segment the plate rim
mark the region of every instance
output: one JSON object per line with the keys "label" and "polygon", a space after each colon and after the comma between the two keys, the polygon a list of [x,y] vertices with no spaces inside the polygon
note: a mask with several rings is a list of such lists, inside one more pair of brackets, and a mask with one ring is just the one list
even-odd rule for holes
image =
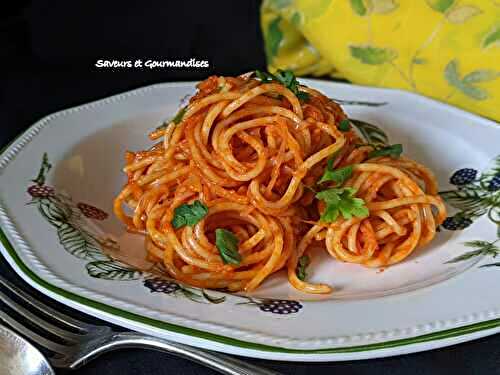
{"label": "plate rim", "polygon": [[[481,332],[489,335],[500,331],[500,317],[416,336],[393,340],[388,340],[370,344],[351,346],[315,349],[300,349],[284,348],[241,340],[234,338],[159,320],[121,309],[62,289],[48,282],[31,270],[21,259],[15,247],[11,244],[0,223],[0,248],[1,252],[17,273],[32,286],[36,283],[36,288],[45,294],[49,291],[59,296],[60,302],[65,303],[69,300],[73,303],[116,316],[127,321],[132,321],[161,329],[167,332],[203,339],[234,347],[270,353],[315,355],[355,353],[367,352],[372,353],[385,349],[405,347],[416,344],[424,344],[457,337],[466,337]],[[155,84],[132,90],[85,104],[80,105],[56,112],[42,118],[16,137],[0,151],[0,158],[4,161],[0,165],[2,169],[13,159],[5,156],[11,148],[15,149],[13,157],[52,120],[60,116],[125,99],[131,96],[141,95],[157,88],[168,86],[172,87],[188,85],[192,82],[171,82]],[[315,79],[308,79],[311,81],[353,87],[372,91],[395,91],[405,95],[419,98],[471,118],[485,126],[498,126],[494,121],[420,95],[396,89],[374,88]],[[372,359],[378,355],[367,356]],[[414,351],[427,350],[424,348]],[[31,138],[25,142],[27,137]],[[413,351],[404,351],[408,353]]]}
{"label": "plate rim", "polygon": [[[172,333],[190,338],[206,340],[228,347],[244,350],[244,352],[237,351],[232,354],[244,355],[268,359],[281,360],[283,355],[290,356],[287,360],[294,360],[294,355],[311,356],[318,361],[325,355],[336,360],[364,359],[362,358],[350,358],[349,354],[370,353],[364,358],[373,358],[412,353],[452,345],[446,342],[447,339],[462,338],[455,343],[472,340],[471,335],[477,335],[473,339],[500,333],[500,318],[493,319],[412,337],[356,346],[340,347],[317,349],[299,349],[283,348],[251,342],[162,321],[127,311],[62,289],[48,282],[29,269],[27,265],[23,262],[1,228],[0,229],[0,252],[18,275],[32,287],[61,303],[68,305],[68,300],[71,301],[70,306],[74,308],[73,303],[84,308],[85,312],[96,311],[114,316],[121,322],[125,321],[144,324],[152,328],[158,328],[165,332]],[[109,321],[105,315],[96,315],[97,318]],[[265,356],[254,356],[255,352],[270,354]],[[409,351],[404,349],[412,345],[418,345]],[[438,344],[431,348],[425,346],[430,343]],[[403,353],[395,353],[396,349],[403,348]],[[208,349],[214,349],[209,346],[199,345]],[[379,352],[384,350],[390,350],[383,354]],[[54,294],[60,298],[53,297]]]}

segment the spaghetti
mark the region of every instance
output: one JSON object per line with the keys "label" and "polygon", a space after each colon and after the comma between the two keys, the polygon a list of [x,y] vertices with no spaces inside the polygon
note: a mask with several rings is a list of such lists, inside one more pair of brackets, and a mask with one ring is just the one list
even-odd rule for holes
{"label": "spaghetti", "polygon": [[[114,212],[130,231],[143,234],[149,259],[162,264],[169,275],[178,280],[198,287],[245,291],[255,290],[269,275],[286,268],[290,284],[306,293],[329,293],[333,289],[329,285],[308,283],[297,272],[300,260],[312,246],[320,245],[337,260],[373,267],[387,266],[402,261],[418,247],[434,239],[436,228],[446,217],[445,207],[437,194],[436,180],[427,168],[407,158],[374,155],[375,146],[363,142],[349,125],[345,129],[347,118],[340,106],[316,90],[298,84],[290,72],[280,72],[281,76],[260,75],[258,79],[249,74],[237,77],[210,77],[197,85],[198,91],[174,119],[151,133],[150,139],[157,142],[149,150],[126,153],[127,182],[114,201]],[[327,170],[349,172],[342,181],[320,181]],[[329,200],[318,199],[320,189]],[[354,211],[347,211],[350,203]],[[335,213],[335,203],[340,210]]]}

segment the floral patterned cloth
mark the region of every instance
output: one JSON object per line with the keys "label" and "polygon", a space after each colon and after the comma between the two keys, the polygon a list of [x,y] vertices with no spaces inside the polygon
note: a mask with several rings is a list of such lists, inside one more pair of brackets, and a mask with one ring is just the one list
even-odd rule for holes
{"label": "floral patterned cloth", "polygon": [[298,75],[329,75],[359,84],[406,89],[446,102],[500,122],[500,0],[282,0],[264,0],[261,10],[261,25],[263,30],[269,71],[273,72],[277,69],[291,69]]}

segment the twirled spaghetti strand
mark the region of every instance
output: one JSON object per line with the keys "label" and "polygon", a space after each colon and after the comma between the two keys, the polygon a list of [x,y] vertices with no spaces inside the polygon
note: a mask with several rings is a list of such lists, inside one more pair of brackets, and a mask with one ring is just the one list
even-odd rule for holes
{"label": "twirled spaghetti strand", "polygon": [[[276,82],[263,82],[246,75],[238,77],[211,77],[199,84],[197,93],[184,110],[182,118],[171,122],[151,133],[150,138],[157,142],[151,149],[134,153],[127,151],[124,171],[128,176],[127,182],[114,201],[114,212],[130,231],[145,235],[145,245],[150,259],[162,265],[171,277],[198,287],[246,291],[255,290],[270,275],[285,267],[292,286],[307,293],[329,293],[333,288],[324,284],[310,283],[297,276],[298,260],[310,251],[311,246],[321,246],[336,259],[372,267],[386,266],[402,261],[416,248],[434,239],[436,227],[446,216],[444,205],[438,197],[436,180],[427,168],[407,158],[369,157],[372,147],[363,143],[352,129],[339,130],[339,123],[347,118],[338,105],[317,91],[303,86],[299,89],[309,97],[301,98],[289,86]],[[332,155],[331,168],[352,167],[352,175],[342,186],[355,188],[357,198],[363,199],[369,212],[368,216],[346,219],[341,215],[330,223],[319,220],[324,207],[315,197],[314,190]],[[238,240],[238,263],[228,263],[215,242],[216,230],[229,230]],[[201,202],[208,210],[195,224],[178,227],[173,224],[177,210],[196,201]]]}

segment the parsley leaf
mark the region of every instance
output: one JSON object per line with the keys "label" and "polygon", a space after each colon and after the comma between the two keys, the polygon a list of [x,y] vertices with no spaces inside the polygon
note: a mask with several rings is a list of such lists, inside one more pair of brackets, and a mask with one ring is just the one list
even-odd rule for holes
{"label": "parsley leaf", "polygon": [[310,263],[310,259],[308,255],[304,255],[299,258],[298,264],[296,270],[296,274],[299,279],[303,281],[305,280],[307,275],[306,270],[306,269]]}
{"label": "parsley leaf", "polygon": [[339,149],[331,155],[327,162],[327,168],[331,170],[333,169],[333,164],[335,160],[342,150],[343,149]]}
{"label": "parsley leaf", "polygon": [[387,146],[385,147],[373,146],[375,149],[368,154],[368,158],[372,158],[382,156],[389,156],[393,158],[399,158],[401,154],[403,151],[402,144],[395,144],[393,145]]}
{"label": "parsley leaf", "polygon": [[330,166],[330,161],[329,159],[329,164],[326,169],[323,175],[318,183],[322,183],[328,181],[333,181],[338,186],[342,185],[346,180],[350,178],[353,172],[353,168],[352,165],[333,170]]}
{"label": "parsley leaf", "polygon": [[230,263],[231,264],[239,265],[242,259],[242,258],[238,251],[238,247],[239,239],[231,231],[224,229],[219,228],[215,230],[216,242],[216,246],[224,263],[226,264]]}
{"label": "parsley leaf", "polygon": [[301,101],[307,102],[309,99],[309,94],[307,92],[299,91],[296,94],[297,98]]}
{"label": "parsley leaf", "polygon": [[363,199],[354,197],[354,195],[357,191],[357,189],[348,187],[346,188],[333,188],[322,191],[316,194],[316,198],[324,201],[326,204],[325,210],[321,216],[320,221],[325,222],[332,222],[336,220],[341,213],[345,220],[350,220],[353,216],[360,217],[365,217],[369,215],[369,212]]}
{"label": "parsley leaf", "polygon": [[343,132],[348,132],[350,129],[350,121],[348,119],[344,119],[340,121],[338,125],[338,129]]}
{"label": "parsley leaf", "polygon": [[335,155],[331,155],[333,156],[329,158],[327,162],[327,170],[333,170],[333,164],[335,160]]}
{"label": "parsley leaf", "polygon": [[208,212],[208,207],[206,206],[198,200],[197,200],[190,204],[183,204],[174,210],[174,216],[172,222],[172,226],[176,229],[180,228],[187,225],[192,226],[196,224],[205,217]]}
{"label": "parsley leaf", "polygon": [[173,122],[177,125],[178,124],[182,121],[184,116],[187,111],[187,106],[183,106],[185,107],[180,108],[176,114],[173,118],[167,121],[166,121],[156,128],[156,130],[161,130],[165,128],[169,123]]}
{"label": "parsley leaf", "polygon": [[293,90],[298,87],[298,82],[294,74],[291,70],[277,70],[275,76],[279,82],[283,84],[284,86]]}
{"label": "parsley leaf", "polygon": [[172,122],[176,123],[174,124],[178,124],[182,121],[185,114],[187,110],[187,106],[185,106],[180,109],[171,121]]}
{"label": "parsley leaf", "polygon": [[283,70],[279,69],[275,75],[267,72],[263,72],[258,70],[255,72],[257,77],[261,80],[262,83],[269,83],[273,81],[277,81],[295,94],[299,100],[305,101],[309,101],[309,94],[305,92],[299,90],[300,85],[296,78],[294,74],[291,70]]}
{"label": "parsley leaf", "polygon": [[257,77],[263,83],[268,83],[275,79],[275,78],[271,73],[265,72],[258,70],[256,70],[255,73]]}

